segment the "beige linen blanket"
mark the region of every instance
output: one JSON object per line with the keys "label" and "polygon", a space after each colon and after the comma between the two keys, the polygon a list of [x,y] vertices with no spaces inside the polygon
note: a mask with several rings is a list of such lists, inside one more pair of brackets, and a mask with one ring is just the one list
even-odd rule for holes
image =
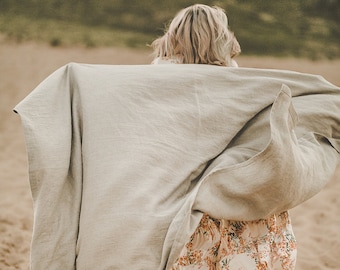
{"label": "beige linen blanket", "polygon": [[200,220],[203,211],[217,218],[253,220],[292,208],[319,192],[329,179],[339,161],[340,141],[340,89],[317,76],[287,71],[222,67],[203,65],[156,65],[124,66],[68,64],[52,74],[14,108],[21,117],[26,140],[29,163],[29,174],[34,206],[34,226],[31,255],[31,269],[64,269],[168,269]]}

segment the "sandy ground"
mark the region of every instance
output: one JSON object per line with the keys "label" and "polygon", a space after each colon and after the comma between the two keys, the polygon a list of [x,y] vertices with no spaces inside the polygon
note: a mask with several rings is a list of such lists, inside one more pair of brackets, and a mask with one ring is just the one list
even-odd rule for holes
{"label": "sandy ground", "polygon": [[[32,90],[36,85],[57,68],[69,62],[80,62],[106,64],[146,64],[150,62],[150,51],[135,51],[126,49],[110,48],[96,48],[92,49],[76,48],[52,48],[42,44],[30,43],[17,44],[6,41],[0,37],[0,269],[28,269],[33,210],[28,181],[26,154],[23,136],[19,117],[11,112],[12,108]],[[340,269],[340,199],[338,195],[340,188],[340,166],[333,178],[325,188],[316,196],[291,211],[299,249],[297,270],[330,269]],[[250,57],[238,57],[239,66],[267,68],[276,68],[287,69],[323,75],[327,79],[336,85],[340,85],[340,60],[316,62],[305,60]]]}

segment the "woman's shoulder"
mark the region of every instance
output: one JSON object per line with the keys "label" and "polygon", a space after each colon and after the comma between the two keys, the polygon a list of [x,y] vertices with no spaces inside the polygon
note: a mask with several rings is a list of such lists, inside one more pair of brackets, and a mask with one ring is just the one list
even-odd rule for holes
{"label": "woman's shoulder", "polygon": [[181,64],[181,60],[177,57],[159,57],[155,58],[152,62],[152,64]]}

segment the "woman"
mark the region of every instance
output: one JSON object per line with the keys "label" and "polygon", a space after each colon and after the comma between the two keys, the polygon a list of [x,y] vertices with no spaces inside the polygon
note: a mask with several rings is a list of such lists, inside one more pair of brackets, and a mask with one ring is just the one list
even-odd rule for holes
{"label": "woman", "polygon": [[[296,243],[288,212],[282,212],[260,220],[250,221],[235,221],[224,219],[217,219],[208,215],[204,214],[198,226],[184,247],[172,268],[173,270],[182,269],[268,269],[274,267],[284,269],[294,269],[296,260]],[[206,64],[231,67],[238,67],[233,58],[241,52],[240,46],[233,33],[229,30],[227,17],[223,10],[217,7],[211,7],[200,4],[196,4],[180,11],[172,21],[164,35],[154,41],[151,45],[154,51],[154,57],[153,64]]]}

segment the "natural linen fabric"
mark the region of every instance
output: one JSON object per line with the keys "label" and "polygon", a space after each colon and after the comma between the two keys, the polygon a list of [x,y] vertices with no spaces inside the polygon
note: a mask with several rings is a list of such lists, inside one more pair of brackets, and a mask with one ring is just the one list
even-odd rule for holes
{"label": "natural linen fabric", "polygon": [[340,89],[317,76],[288,71],[221,67],[205,65],[145,65],[121,66],[77,64],[71,63],[57,70],[45,80],[14,109],[21,117],[27,146],[30,182],[34,204],[34,225],[31,255],[31,269],[163,269],[171,267],[198,224],[204,212],[215,218],[238,220],[255,220],[292,208],[319,192],[329,179],[339,161],[340,141]]}

